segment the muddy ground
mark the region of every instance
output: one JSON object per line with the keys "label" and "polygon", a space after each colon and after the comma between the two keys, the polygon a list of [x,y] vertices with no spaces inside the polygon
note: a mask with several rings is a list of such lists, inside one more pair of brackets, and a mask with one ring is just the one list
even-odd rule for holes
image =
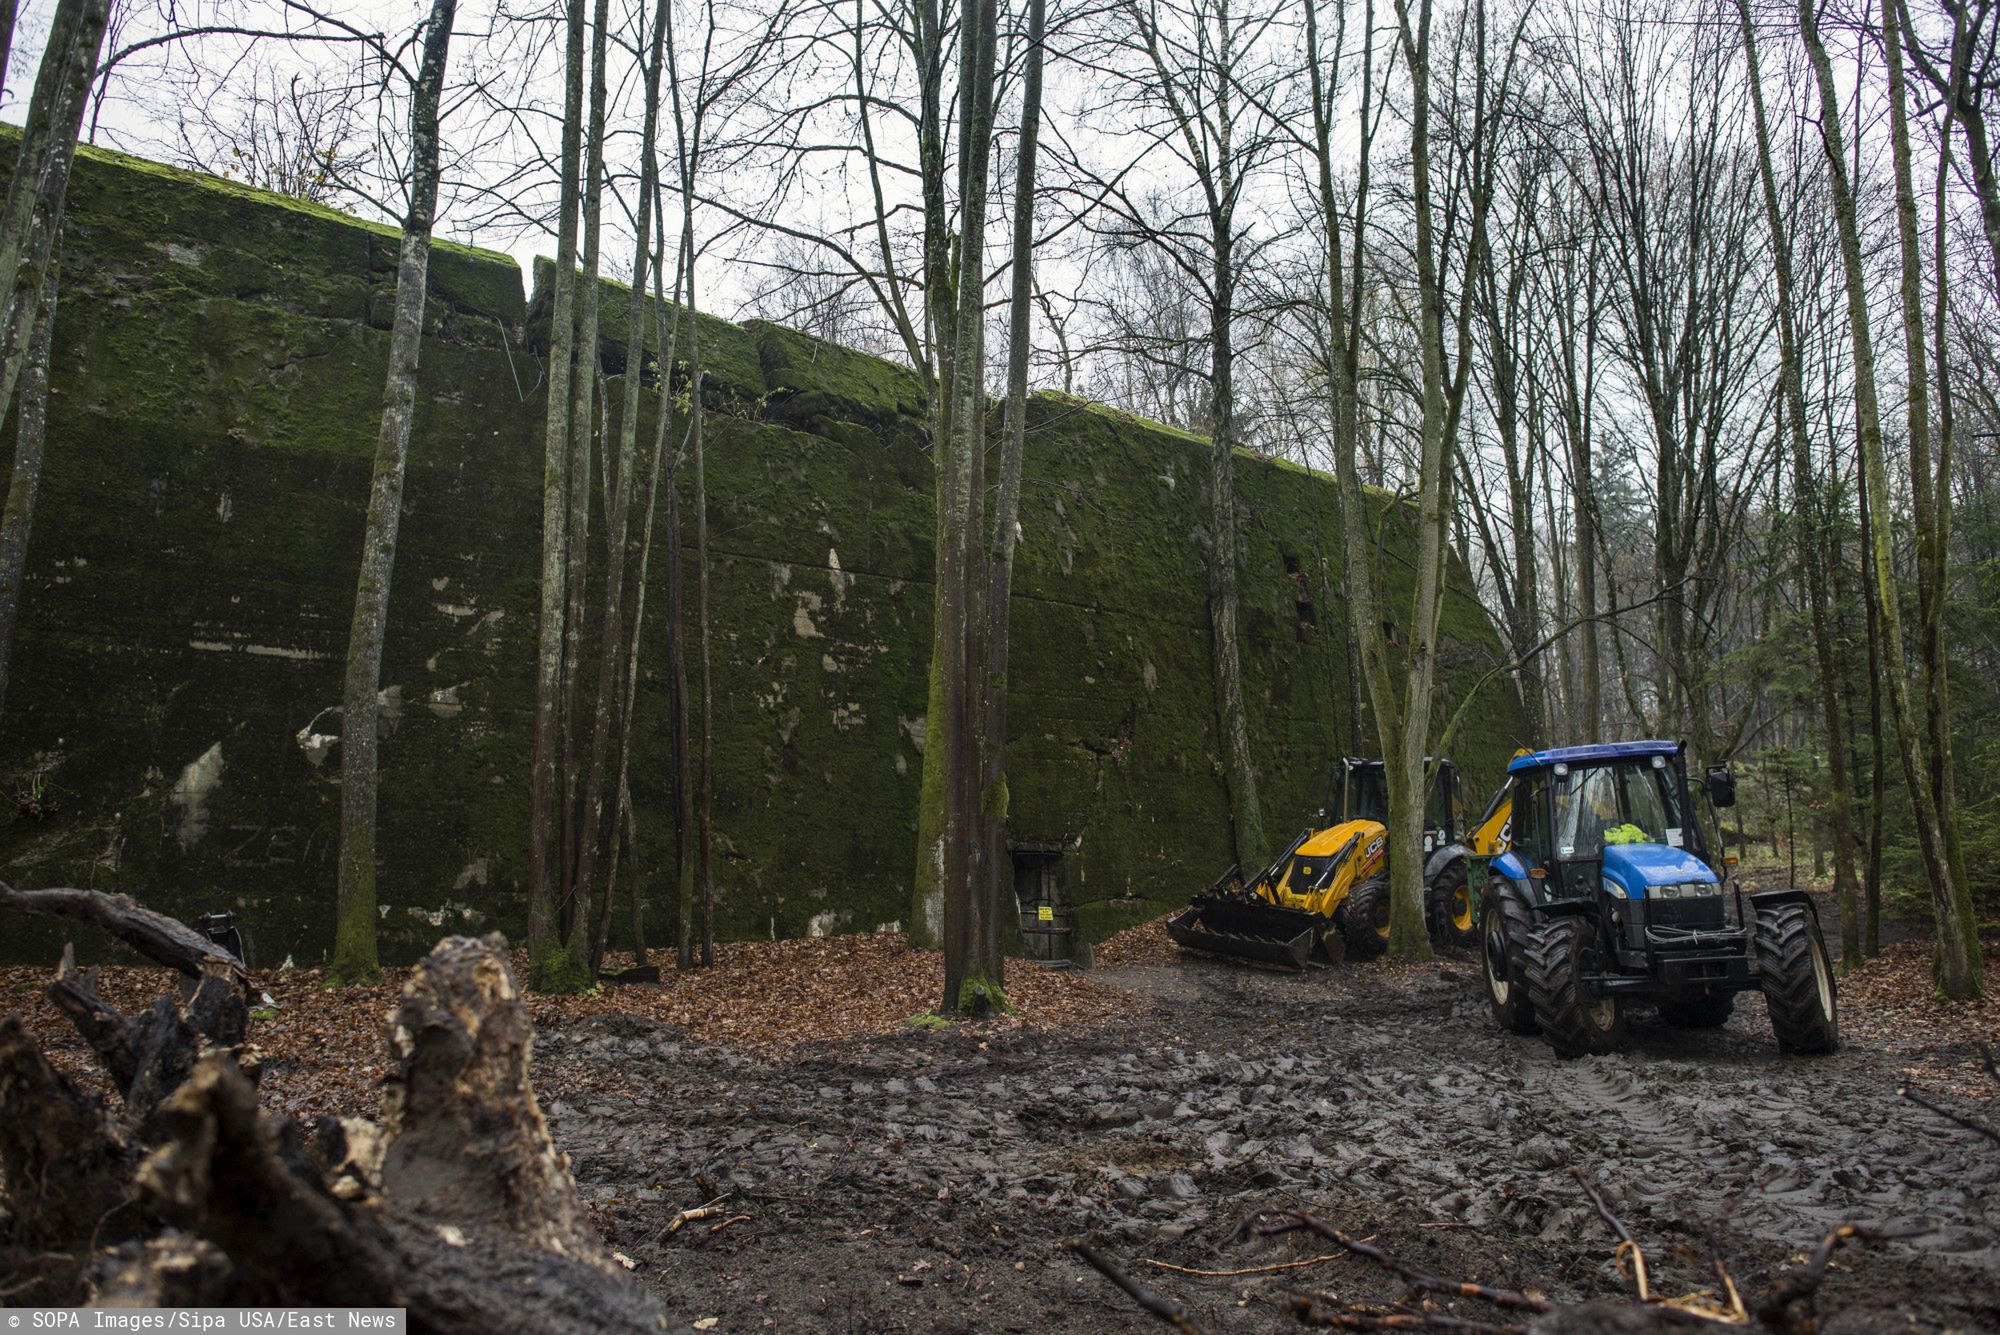
{"label": "muddy ground", "polygon": [[[1758,999],[1747,996],[1726,1030],[1689,1034],[1641,1018],[1624,1055],[1562,1062],[1540,1040],[1503,1035],[1489,1019],[1472,965],[1344,966],[1292,977],[1188,957],[1178,963],[1095,974],[1135,996],[1130,1022],[1088,1034],[911,1030],[781,1061],[692,1043],[665,1026],[612,1014],[543,1037],[543,1061],[603,1068],[636,1093],[581,1094],[551,1102],[550,1120],[614,1246],[666,1303],[677,1329],[859,1331],[1127,1331],[1152,1322],[1060,1244],[1082,1234],[1215,1332],[1288,1328],[1287,1295],[1320,1291],[1345,1302],[1393,1302],[1404,1285],[1354,1257],[1271,1274],[1201,1278],[1145,1265],[1147,1259],[1207,1271],[1266,1265],[1334,1250],[1300,1238],[1245,1237],[1241,1225],[1260,1212],[1304,1208],[1432,1273],[1584,1300],[1627,1293],[1612,1259],[1616,1244],[1569,1174],[1580,1168],[1646,1245],[1661,1292],[1715,1288],[1711,1242],[1748,1297],[1842,1221],[1925,1231],[1921,1237],[1841,1254],[1820,1295],[1825,1331],[2000,1330],[2000,1152],[1897,1096],[1897,1059],[1862,1041],[1821,1060],[1779,1056]],[[674,1214],[719,1195],[718,1214],[665,1234]],[[1446,1310],[1488,1318],[1492,1311],[1454,1299]]]}

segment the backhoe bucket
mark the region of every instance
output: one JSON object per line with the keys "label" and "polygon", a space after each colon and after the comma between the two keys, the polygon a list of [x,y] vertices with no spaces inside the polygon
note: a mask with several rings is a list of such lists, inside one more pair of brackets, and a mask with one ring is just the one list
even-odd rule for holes
{"label": "backhoe bucket", "polygon": [[1327,926],[1326,920],[1304,911],[1237,899],[1203,897],[1167,920],[1167,930],[1172,939],[1185,948],[1303,971],[1319,933]]}

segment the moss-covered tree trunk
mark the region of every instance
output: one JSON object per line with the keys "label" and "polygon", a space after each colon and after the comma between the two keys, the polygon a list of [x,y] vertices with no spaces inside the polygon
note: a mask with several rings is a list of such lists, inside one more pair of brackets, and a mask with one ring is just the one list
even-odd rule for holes
{"label": "moss-covered tree trunk", "polygon": [[21,382],[16,435],[16,451],[0,525],[0,713],[4,708],[10,676],[11,653],[18,621],[27,550],[39,493],[46,440],[50,364],[59,291],[59,269],[52,261],[44,280],[41,304]]}
{"label": "moss-covered tree trunk", "polygon": [[542,553],[531,786],[528,929],[531,987],[541,991],[571,987],[574,977],[559,929],[558,899],[567,871],[562,853],[559,762],[562,754],[563,656],[568,616],[571,392],[574,358],[577,228],[581,163],[585,21],[582,0],[567,0],[565,90],[560,196],[544,448]]}
{"label": "moss-covered tree trunk", "polygon": [[1030,0],[1015,179],[1007,384],[991,540],[987,648],[984,799],[988,820],[984,894],[987,900],[985,953],[1000,966],[1007,917],[1015,911],[1011,890],[1007,835],[1010,798],[1007,770],[1007,736],[1012,568],[1018,533],[1018,514],[1025,440],[1034,289],[1034,227],[1046,22],[1046,0]]}
{"label": "moss-covered tree trunk", "polygon": [[24,367],[61,221],[80,124],[108,20],[110,0],[58,0],[0,217],[0,412],[12,400]]}
{"label": "moss-covered tree trunk", "polygon": [[426,303],[429,250],[439,184],[439,105],[457,0],[433,0],[411,105],[411,175],[409,204],[403,225],[384,403],[373,470],[343,691],[341,824],[337,866],[337,924],[329,978],[336,983],[370,982],[379,977],[376,941],[378,702],[389,598],[393,579]]}
{"label": "moss-covered tree trunk", "polygon": [[[1815,479],[1803,388],[1791,245],[1776,185],[1754,23],[1746,0],[1737,0],[1737,11],[1745,52],[1761,187],[1772,244],[1777,304],[1781,380],[1793,467],[1795,503],[1802,517],[1818,515],[1819,488]],[[1844,721],[1838,698],[1838,666],[1830,627],[1827,579],[1818,557],[1819,537],[1808,529],[1800,544],[1800,564],[1804,567],[1830,779],[1829,817],[1834,848],[1834,882],[1841,913],[1842,965],[1851,969],[1861,958],[1860,923],[1856,891],[1855,848]]]}
{"label": "moss-covered tree trunk", "polygon": [[1867,275],[1862,254],[1856,206],[1845,157],[1839,93],[1819,28],[1815,0],[1798,0],[1800,25],[1819,91],[1821,135],[1840,246],[1854,356],[1852,372],[1861,458],[1873,504],[1867,537],[1872,546],[1873,580],[1869,595],[1875,604],[1890,702],[1921,857],[1930,886],[1938,934],[1933,966],[1940,991],[1951,1000],[1981,996],[1983,983],[1968,897],[1955,877],[1944,830],[1940,827],[1926,754],[1924,728],[1901,665],[1905,662],[1900,607],[1893,566],[1893,538],[1886,500],[1889,494],[1867,295]]}
{"label": "moss-covered tree trunk", "polygon": [[980,584],[985,571],[984,243],[996,84],[997,0],[974,0],[967,7],[960,33],[959,119],[962,126],[959,166],[961,239],[956,277],[957,307],[952,345],[952,447],[937,534],[942,688],[945,722],[941,760],[944,804],[944,990],[939,1013],[978,1015],[1003,1004],[997,941],[983,923],[988,906],[977,892],[986,853],[986,812],[981,791],[986,635],[981,613],[988,591]]}
{"label": "moss-covered tree trunk", "polygon": [[[55,256],[78,130],[107,21],[110,0],[63,0],[56,9],[0,219],[0,417],[18,385],[23,389],[16,433],[16,452],[0,526],[0,708],[4,706],[27,551],[40,484],[46,425],[48,367],[55,314],[57,276]],[[11,44],[14,5],[8,3],[5,30]],[[5,49],[0,47],[0,71],[5,67]]]}

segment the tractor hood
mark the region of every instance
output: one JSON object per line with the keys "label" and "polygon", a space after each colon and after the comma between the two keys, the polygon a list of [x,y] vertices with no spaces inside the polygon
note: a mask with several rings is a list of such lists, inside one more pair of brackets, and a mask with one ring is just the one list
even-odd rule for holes
{"label": "tractor hood", "polygon": [[1696,884],[1714,887],[1717,878],[1708,866],[1685,849],[1652,843],[1606,844],[1602,852],[1602,874],[1607,889],[1623,890],[1625,898],[1638,899],[1656,895],[1661,888]]}

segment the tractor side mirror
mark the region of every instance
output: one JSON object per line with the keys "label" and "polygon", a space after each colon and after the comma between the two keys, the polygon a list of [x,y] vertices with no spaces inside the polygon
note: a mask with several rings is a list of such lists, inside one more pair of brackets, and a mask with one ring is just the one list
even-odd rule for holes
{"label": "tractor side mirror", "polygon": [[1705,787],[1711,803],[1715,808],[1722,809],[1732,807],[1736,804],[1736,794],[1733,776],[1727,768],[1718,766],[1709,768],[1706,776]]}

